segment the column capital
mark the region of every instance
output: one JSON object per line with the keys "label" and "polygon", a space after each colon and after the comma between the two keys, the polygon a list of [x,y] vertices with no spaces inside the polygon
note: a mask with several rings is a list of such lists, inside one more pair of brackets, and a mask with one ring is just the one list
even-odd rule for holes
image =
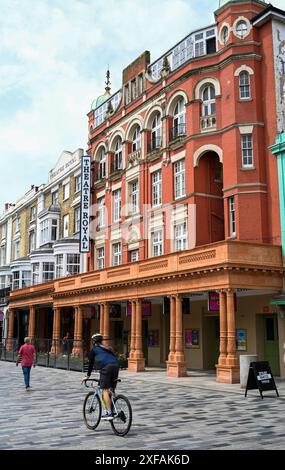
{"label": "column capital", "polygon": [[226,291],[227,295],[233,295],[235,293],[235,289],[231,288],[227,288]]}
{"label": "column capital", "polygon": [[184,294],[178,293],[175,294],[171,297],[174,297],[176,299],[182,299],[183,295]]}

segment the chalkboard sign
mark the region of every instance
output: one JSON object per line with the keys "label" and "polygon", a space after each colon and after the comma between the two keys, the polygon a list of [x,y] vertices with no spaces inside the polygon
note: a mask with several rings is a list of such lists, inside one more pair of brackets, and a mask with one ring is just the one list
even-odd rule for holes
{"label": "chalkboard sign", "polygon": [[257,362],[251,362],[250,364],[247,382],[245,393],[246,398],[248,390],[257,389],[259,390],[262,400],[263,398],[263,391],[274,390],[279,398],[279,394],[277,389],[275,383],[271,369],[268,361],[261,361]]}

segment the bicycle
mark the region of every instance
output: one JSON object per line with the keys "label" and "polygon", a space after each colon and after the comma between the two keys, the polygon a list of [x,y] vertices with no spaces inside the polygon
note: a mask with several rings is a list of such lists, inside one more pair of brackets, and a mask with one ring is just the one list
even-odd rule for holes
{"label": "bicycle", "polygon": [[[121,394],[115,395],[115,387],[110,389],[110,397],[114,419],[109,421],[114,433],[119,436],[125,436],[130,430],[132,422],[132,409],[128,398]],[[91,391],[86,395],[83,406],[83,413],[84,421],[88,429],[95,430],[99,424],[102,416],[102,410],[106,411],[105,405],[101,389],[99,383],[99,379],[95,378],[90,378],[83,381],[86,387],[88,388],[87,382],[97,382],[98,384],[95,391]],[[116,378],[115,385],[122,381]],[[91,386],[94,388],[93,383]]]}

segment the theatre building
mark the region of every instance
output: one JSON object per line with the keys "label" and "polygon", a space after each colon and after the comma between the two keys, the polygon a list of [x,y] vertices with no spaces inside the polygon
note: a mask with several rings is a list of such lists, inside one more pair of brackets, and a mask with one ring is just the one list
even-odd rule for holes
{"label": "theatre building", "polygon": [[284,266],[282,257],[277,157],[268,148],[274,144],[285,123],[284,99],[285,75],[285,12],[258,0],[220,2],[212,24],[191,33],[153,62],[147,50],[122,71],[122,88],[111,95],[109,72],[104,94],[93,101],[88,117],[88,155],[91,161],[90,222],[90,241],[86,256],[88,272],[10,293],[10,315],[24,305],[30,307],[30,335],[34,335],[34,312],[49,304],[53,309],[53,340],[58,341],[62,334],[61,319],[68,311],[74,322],[74,358],[88,351],[90,335],[99,330],[117,351],[128,356],[128,370],[143,371],[147,365],[165,367],[168,375],[178,377],[186,375],[188,369],[215,369],[218,382],[239,382],[239,354],[257,354],[260,360],[268,360],[275,375],[285,376],[284,348],[285,340],[285,319],[277,299],[282,297]]}

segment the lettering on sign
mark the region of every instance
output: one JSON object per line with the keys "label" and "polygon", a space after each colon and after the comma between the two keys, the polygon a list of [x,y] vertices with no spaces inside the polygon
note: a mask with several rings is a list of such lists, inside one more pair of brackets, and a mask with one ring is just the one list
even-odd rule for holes
{"label": "lettering on sign", "polygon": [[89,252],[90,248],[90,229],[89,225],[90,215],[90,201],[91,165],[91,158],[88,156],[82,156],[81,176],[81,206],[80,229],[80,252],[85,253]]}

